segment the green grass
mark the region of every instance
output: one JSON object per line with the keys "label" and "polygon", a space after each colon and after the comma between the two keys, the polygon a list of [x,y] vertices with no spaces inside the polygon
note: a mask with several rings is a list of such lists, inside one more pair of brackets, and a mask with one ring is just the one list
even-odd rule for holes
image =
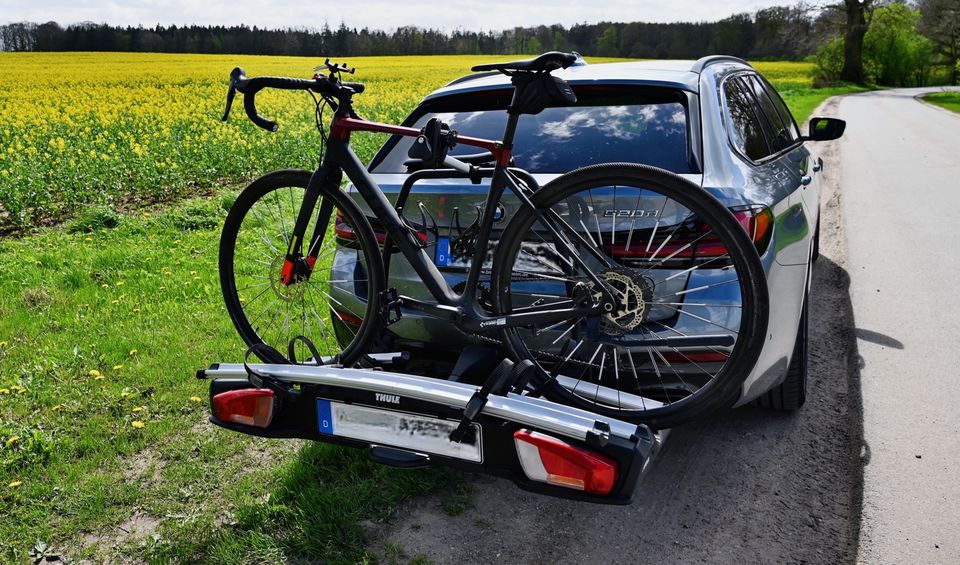
{"label": "green grass", "polygon": [[870,91],[870,88],[854,85],[840,85],[821,88],[804,87],[796,88],[781,87],[773,83],[790,109],[798,124],[802,125],[811,117],[815,108],[830,97],[847,94]]}
{"label": "green grass", "polygon": [[960,113],[960,92],[941,92],[924,96],[924,100],[926,101],[954,112]]}
{"label": "green grass", "polygon": [[362,519],[385,519],[399,500],[458,480],[455,473],[439,470],[405,473],[372,464],[363,452],[311,444],[301,448],[296,442],[263,440],[223,431],[207,423],[207,383],[193,378],[195,370],[215,361],[238,359],[243,348],[222,307],[215,261],[219,228],[232,194],[194,199],[165,210],[124,217],[101,211],[18,240],[0,240],[0,502],[0,562],[23,563],[37,540],[47,542],[54,551],[102,562],[137,560],[232,563],[286,562],[301,557],[347,563],[364,559]]}

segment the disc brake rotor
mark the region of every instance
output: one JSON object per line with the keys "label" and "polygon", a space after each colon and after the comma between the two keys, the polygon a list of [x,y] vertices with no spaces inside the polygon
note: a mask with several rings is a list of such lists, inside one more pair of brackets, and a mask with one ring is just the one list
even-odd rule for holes
{"label": "disc brake rotor", "polygon": [[280,299],[288,302],[301,300],[304,296],[306,291],[306,282],[299,282],[288,285],[281,284],[279,275],[285,261],[285,256],[281,255],[272,261],[269,271],[269,277],[273,291]]}
{"label": "disc brake rotor", "polygon": [[[604,281],[609,292],[614,296],[615,306],[612,311],[603,314],[600,326],[601,333],[611,336],[620,336],[632,331],[644,322],[649,313],[649,305],[652,301],[654,283],[650,278],[642,275],[631,269],[612,269],[599,274],[599,278]],[[602,294],[596,293],[597,298],[602,298]]]}

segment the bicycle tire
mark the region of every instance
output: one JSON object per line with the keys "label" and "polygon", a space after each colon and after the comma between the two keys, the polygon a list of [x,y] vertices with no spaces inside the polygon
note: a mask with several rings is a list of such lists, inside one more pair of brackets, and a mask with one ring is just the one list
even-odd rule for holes
{"label": "bicycle tire", "polygon": [[[310,358],[308,347],[301,342],[291,346],[292,339],[302,334],[313,343],[324,358],[335,358],[339,364],[351,365],[362,355],[380,326],[379,298],[385,283],[379,246],[368,220],[352,199],[337,187],[322,187],[316,210],[325,201],[332,203],[322,247],[309,279],[287,286],[279,284],[280,271],[293,227],[312,173],[302,170],[280,170],[261,176],[243,190],[229,211],[221,236],[219,251],[220,284],[227,310],[235,327],[248,347],[264,342],[276,351],[259,349],[255,352],[265,363],[289,362],[282,353],[292,346],[299,361]],[[276,317],[262,318],[275,306],[284,308],[275,314],[286,318],[278,328]],[[316,215],[305,230],[308,237],[315,232]],[[268,305],[258,313],[251,309],[260,307],[265,296]],[[350,275],[331,279],[334,272]]]}
{"label": "bicycle tire", "polygon": [[[738,397],[741,385],[755,365],[765,341],[769,308],[765,275],[755,243],[732,212],[702,188],[673,173],[645,165],[613,163],[585,167],[560,176],[536,192],[531,199],[539,214],[549,213],[580,259],[575,261],[559,252],[561,245],[529,208],[522,208],[506,228],[493,256],[494,307],[501,316],[515,313],[513,308],[558,308],[598,301],[597,283],[619,294],[612,312],[597,316],[572,319],[551,326],[505,328],[502,333],[506,349],[514,359],[532,359],[540,368],[533,381],[548,398],[605,415],[662,429],[674,427],[733,404]],[[714,325],[709,334],[687,334],[683,329],[702,324],[698,319]],[[721,343],[728,345],[703,345],[699,349],[668,344]],[[702,301],[713,294],[728,297],[715,303]],[[575,364],[580,374],[574,385],[569,375]],[[618,206],[618,188],[626,204]]]}

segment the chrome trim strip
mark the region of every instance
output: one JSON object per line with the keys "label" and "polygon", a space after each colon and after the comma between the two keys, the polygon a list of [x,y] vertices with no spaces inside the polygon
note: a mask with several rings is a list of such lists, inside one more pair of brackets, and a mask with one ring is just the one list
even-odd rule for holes
{"label": "chrome trim strip", "polygon": [[[413,399],[464,409],[479,386],[425,377],[379,371],[298,365],[254,364],[252,368],[281,381],[314,384],[393,394]],[[506,396],[490,396],[482,414],[584,441],[597,422],[606,422],[610,427],[611,434],[625,438],[638,434],[638,426],[546,400],[510,393]],[[229,377],[246,379],[247,373],[242,364],[220,364],[215,368],[205,369],[204,374],[209,378]]]}

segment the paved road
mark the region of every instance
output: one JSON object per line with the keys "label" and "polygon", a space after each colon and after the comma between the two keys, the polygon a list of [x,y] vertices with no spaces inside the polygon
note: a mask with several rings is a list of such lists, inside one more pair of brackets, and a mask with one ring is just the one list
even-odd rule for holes
{"label": "paved road", "polygon": [[958,370],[957,355],[960,332],[960,232],[956,227],[960,201],[960,116],[915,101],[918,90],[895,90],[848,97],[841,102],[838,113],[850,123],[844,140],[842,185],[852,302],[860,356],[865,444],[864,488],[860,561],[864,563],[960,563],[960,411],[957,400]]}
{"label": "paved road", "polygon": [[392,555],[398,547],[408,556],[425,555],[434,563],[735,563],[851,563],[856,556],[861,476],[860,390],[855,375],[855,355],[840,216],[836,144],[818,146],[826,162],[822,228],[821,259],[815,267],[811,303],[811,383],[807,406],[793,416],[751,408],[725,413],[709,421],[673,431],[661,458],[639,488],[634,504],[626,507],[606,507],[563,501],[525,493],[506,481],[478,477],[470,482],[470,502],[465,513],[452,517],[442,511],[443,497],[418,499],[400,508],[392,524],[371,526],[371,550],[381,551],[386,542]]}

